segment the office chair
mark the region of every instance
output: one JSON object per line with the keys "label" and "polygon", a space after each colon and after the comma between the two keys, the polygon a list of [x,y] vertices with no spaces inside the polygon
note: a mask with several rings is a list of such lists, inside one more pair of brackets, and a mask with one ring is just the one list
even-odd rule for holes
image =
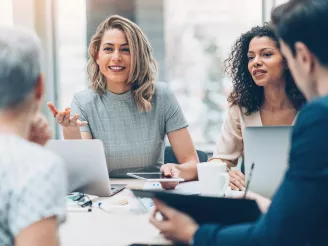
{"label": "office chair", "polygon": [[[164,163],[178,163],[178,161],[175,155],[171,146],[167,146],[165,147],[164,158]],[[208,158],[207,154],[204,152],[196,149],[198,157],[200,162],[207,162]]]}

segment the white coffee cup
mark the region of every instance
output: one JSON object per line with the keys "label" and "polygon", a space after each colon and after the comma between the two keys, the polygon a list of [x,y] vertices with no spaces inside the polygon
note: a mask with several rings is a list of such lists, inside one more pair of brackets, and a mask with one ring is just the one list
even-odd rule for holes
{"label": "white coffee cup", "polygon": [[226,163],[225,163],[221,161],[214,161],[210,162],[197,163],[198,178],[199,179],[201,195],[208,196],[213,196],[220,197],[224,196],[224,194],[229,184],[229,176],[226,170]]}

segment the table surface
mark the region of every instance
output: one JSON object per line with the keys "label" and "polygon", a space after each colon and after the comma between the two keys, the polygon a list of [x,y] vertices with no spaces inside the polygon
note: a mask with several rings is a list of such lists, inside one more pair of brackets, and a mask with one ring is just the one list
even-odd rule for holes
{"label": "table surface", "polygon": [[[149,214],[135,214],[124,209],[109,213],[97,208],[93,208],[92,212],[68,212],[66,221],[60,228],[61,245],[66,246],[106,246],[113,245],[118,246],[129,245],[135,243],[171,245],[171,242],[164,239],[162,235],[160,235],[158,230],[149,223]],[[143,189],[144,181],[135,179],[111,179],[111,183],[120,184],[127,184],[127,188]],[[123,198],[128,194],[129,190],[124,190],[109,198],[101,198],[98,200],[109,201],[116,201]]]}

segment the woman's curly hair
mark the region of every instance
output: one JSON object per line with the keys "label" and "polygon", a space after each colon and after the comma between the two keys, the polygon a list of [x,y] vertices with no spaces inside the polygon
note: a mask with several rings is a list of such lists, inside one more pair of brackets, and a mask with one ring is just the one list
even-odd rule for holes
{"label": "woman's curly hair", "polygon": [[[225,61],[225,72],[232,78],[233,90],[228,98],[228,102],[239,107],[244,110],[245,115],[249,115],[254,112],[258,111],[264,102],[264,88],[260,86],[256,85],[248,69],[248,59],[247,55],[250,41],[255,37],[268,37],[274,41],[280,50],[280,46],[278,38],[275,33],[273,27],[268,23],[266,23],[262,26],[258,26],[254,27],[249,31],[241,35],[233,46],[228,58]],[[305,102],[305,98],[296,86],[289,69],[286,69],[285,73],[286,79],[286,93],[297,112]]]}

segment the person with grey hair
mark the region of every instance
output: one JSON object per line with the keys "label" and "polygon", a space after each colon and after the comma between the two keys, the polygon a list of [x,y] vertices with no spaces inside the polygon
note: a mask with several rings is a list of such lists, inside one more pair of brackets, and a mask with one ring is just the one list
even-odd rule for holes
{"label": "person with grey hair", "polygon": [[44,92],[44,81],[41,71],[41,53],[40,42],[36,35],[21,29],[0,27],[0,178],[0,245],[4,246],[11,245],[35,245],[58,245],[57,226],[65,217],[66,173],[62,160],[42,147],[52,135],[45,118],[40,112],[40,106]]}

